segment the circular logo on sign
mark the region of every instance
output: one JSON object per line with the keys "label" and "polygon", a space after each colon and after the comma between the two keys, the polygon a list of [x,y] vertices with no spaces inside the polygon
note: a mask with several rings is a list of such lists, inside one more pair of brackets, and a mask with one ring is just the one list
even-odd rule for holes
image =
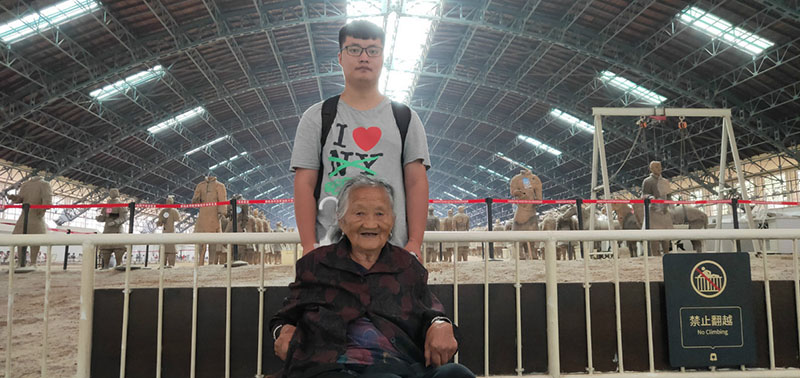
{"label": "circular logo on sign", "polygon": [[716,262],[711,260],[704,260],[695,265],[690,274],[690,279],[691,285],[695,292],[699,295],[706,298],[713,298],[719,296],[725,289],[727,282],[727,278],[726,273],[722,266]]}

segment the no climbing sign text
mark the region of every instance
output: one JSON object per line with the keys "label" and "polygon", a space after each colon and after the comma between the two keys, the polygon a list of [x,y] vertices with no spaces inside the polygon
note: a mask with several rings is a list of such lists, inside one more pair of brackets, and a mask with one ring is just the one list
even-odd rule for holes
{"label": "no climbing sign text", "polygon": [[749,255],[745,253],[717,253],[713,254],[669,254],[664,257],[663,264],[667,315],[670,364],[674,367],[740,366],[755,363],[755,338],[753,330],[752,305],[750,296],[751,284]]}

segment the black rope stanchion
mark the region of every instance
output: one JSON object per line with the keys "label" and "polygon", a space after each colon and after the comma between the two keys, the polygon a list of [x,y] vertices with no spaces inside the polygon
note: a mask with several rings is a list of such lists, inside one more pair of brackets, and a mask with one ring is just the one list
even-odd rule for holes
{"label": "black rope stanchion", "polygon": [[[65,247],[64,257],[63,270],[66,271],[67,269],[68,260],[69,252],[69,245],[68,243]],[[67,235],[71,234],[71,229],[67,229],[66,233]]]}
{"label": "black rope stanchion", "polygon": [[[644,214],[645,230],[650,230],[650,208],[651,198],[644,198]],[[647,248],[647,252],[648,256],[653,256],[652,247],[651,249],[652,244],[648,240],[644,240],[643,243],[648,243]]]}
{"label": "black rope stanchion", "polygon": [[[493,198],[489,197],[484,199],[487,207],[487,219],[488,223],[487,230],[489,231],[493,231],[493,219],[492,208]],[[494,260],[494,244],[490,241],[488,244],[488,255],[490,260]],[[484,259],[486,256],[484,253]]]}
{"label": "black rope stanchion", "polygon": [[[237,202],[236,198],[230,199],[230,204],[232,211],[232,232],[235,233],[237,232],[237,210],[238,210],[237,206]],[[238,261],[238,244],[233,244],[232,249],[233,247],[233,261],[227,263],[231,263],[234,261]]]}
{"label": "black rope stanchion", "polygon": [[[30,203],[23,203],[22,207],[23,215],[23,235],[28,234],[28,224],[30,207]],[[27,246],[24,245],[19,248],[20,263],[20,267],[23,268],[26,266],[27,254]],[[36,262],[32,260],[32,265],[35,266]]]}
{"label": "black rope stanchion", "polygon": [[[740,229],[739,222],[738,213],[739,203],[739,199],[735,197],[731,199],[732,213],[732,220],[734,229]],[[742,252],[741,243],[740,239],[735,240],[736,246],[736,252]]]}
{"label": "black rope stanchion", "polygon": [[149,244],[146,244],[145,256],[144,267],[146,267],[148,266],[149,254]]}
{"label": "black rope stanchion", "polygon": [[[582,211],[583,199],[578,198],[575,200],[576,204],[576,213],[578,220],[578,224],[579,230],[583,230],[584,228],[583,212]],[[584,242],[579,242],[581,257],[583,259],[585,258],[584,249]],[[572,249],[571,244],[568,248]]]}
{"label": "black rope stanchion", "polygon": [[[135,206],[135,202],[131,202],[128,204],[129,216],[129,234],[133,234],[134,232],[134,228]],[[131,250],[130,252],[132,255],[133,251],[133,245],[131,245]],[[133,257],[131,254],[131,258]]]}
{"label": "black rope stanchion", "polygon": [[[99,248],[96,244],[95,247],[95,251],[94,255],[95,259],[95,269],[98,269],[98,267],[102,268],[106,268],[107,267],[100,265],[103,263],[102,262],[99,255]],[[87,257],[85,255],[85,251],[82,251],[82,259]],[[94,232],[95,235],[98,232]]]}

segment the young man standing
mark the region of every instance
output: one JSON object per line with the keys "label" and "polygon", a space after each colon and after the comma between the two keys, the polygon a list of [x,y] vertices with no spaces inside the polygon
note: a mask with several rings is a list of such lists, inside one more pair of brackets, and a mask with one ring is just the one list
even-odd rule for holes
{"label": "young man standing", "polygon": [[312,106],[303,114],[299,123],[292,153],[290,169],[295,173],[294,185],[295,215],[304,253],[308,253],[323,241],[329,228],[337,223],[335,198],[343,183],[356,175],[364,174],[377,176],[389,182],[394,189],[396,222],[390,243],[403,247],[421,257],[421,245],[426,223],[426,212],[428,204],[428,183],[426,170],[431,167],[424,128],[416,112],[411,111],[404,138],[391,101],[379,92],[379,83],[383,62],[384,31],[368,21],[355,21],[344,26],[339,32],[339,48],[338,59],[345,77],[345,87],[335,108],[335,116],[327,136],[323,136],[323,101]]}

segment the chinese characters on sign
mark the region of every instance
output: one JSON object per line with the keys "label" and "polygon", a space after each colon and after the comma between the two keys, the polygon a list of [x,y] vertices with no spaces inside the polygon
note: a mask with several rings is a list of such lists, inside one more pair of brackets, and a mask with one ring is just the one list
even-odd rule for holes
{"label": "chinese characters on sign", "polygon": [[752,323],[751,285],[749,255],[740,253],[721,253],[712,255],[682,254],[671,254],[664,257],[664,280],[666,297],[670,358],[670,364],[675,367],[737,366],[750,364],[755,361],[755,339]]}

